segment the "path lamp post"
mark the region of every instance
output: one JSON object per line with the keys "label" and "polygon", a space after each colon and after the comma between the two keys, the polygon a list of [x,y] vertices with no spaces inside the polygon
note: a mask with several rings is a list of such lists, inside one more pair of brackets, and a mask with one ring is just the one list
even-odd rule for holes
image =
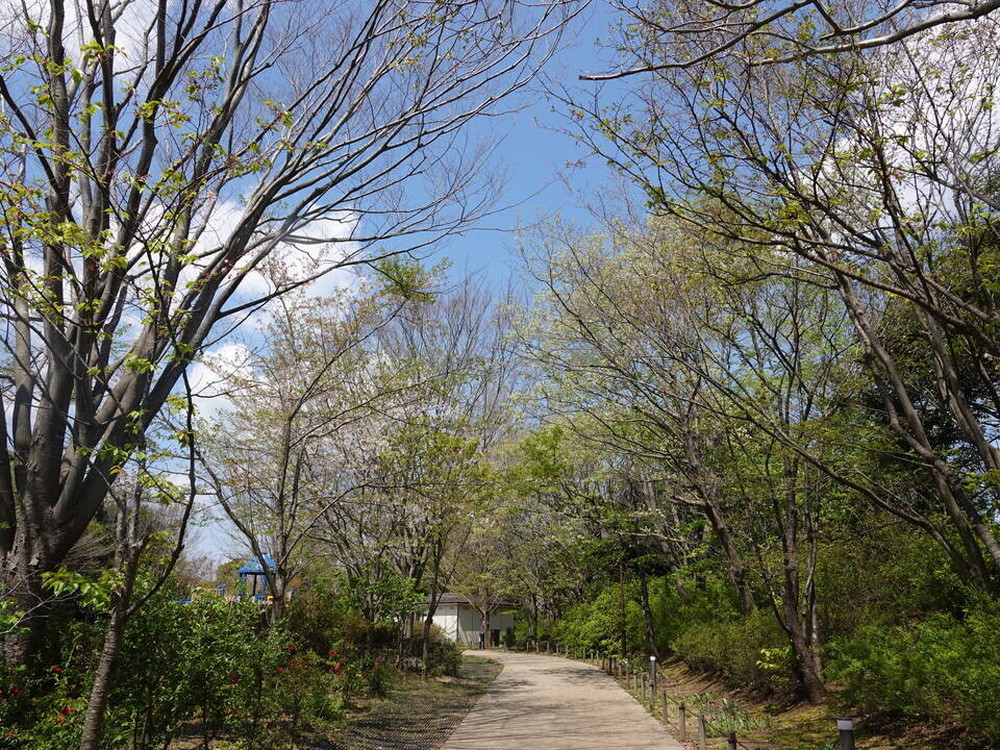
{"label": "path lamp post", "polygon": [[839,718],[837,722],[840,744],[840,750],[855,750],[854,731],[853,722],[851,719]]}
{"label": "path lamp post", "polygon": [[650,655],[649,659],[650,661],[650,666],[649,673],[650,671],[651,699],[651,704],[655,709],[657,686],[657,661],[655,655]]}

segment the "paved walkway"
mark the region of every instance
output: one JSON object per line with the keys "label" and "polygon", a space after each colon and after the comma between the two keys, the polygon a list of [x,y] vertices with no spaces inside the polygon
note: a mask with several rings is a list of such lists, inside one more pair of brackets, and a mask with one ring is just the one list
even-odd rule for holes
{"label": "paved walkway", "polygon": [[581,662],[550,656],[504,652],[492,652],[488,655],[505,666],[503,670],[444,746],[444,750],[685,750],[675,739],[633,699],[600,669]]}

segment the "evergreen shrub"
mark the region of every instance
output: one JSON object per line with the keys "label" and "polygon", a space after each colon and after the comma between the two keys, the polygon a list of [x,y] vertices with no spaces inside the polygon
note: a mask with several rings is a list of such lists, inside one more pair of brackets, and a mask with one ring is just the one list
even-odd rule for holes
{"label": "evergreen shrub", "polygon": [[831,645],[827,674],[843,686],[845,700],[864,711],[886,711],[944,722],[955,720],[984,735],[993,742],[1000,743],[1000,609],[995,603],[980,603],[963,618],[942,614],[932,615],[919,622],[892,626],[872,624],[862,626],[850,637],[838,639]]}
{"label": "evergreen shrub", "polygon": [[701,622],[691,625],[676,638],[672,645],[673,652],[692,668],[717,674],[730,684],[774,691],[780,690],[792,680],[791,663],[787,650],[787,638],[771,612],[758,611],[745,618],[728,622]]}

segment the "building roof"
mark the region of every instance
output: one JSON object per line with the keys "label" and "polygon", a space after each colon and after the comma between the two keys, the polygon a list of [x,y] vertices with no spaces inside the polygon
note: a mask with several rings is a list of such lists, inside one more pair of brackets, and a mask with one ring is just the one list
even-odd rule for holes
{"label": "building roof", "polygon": [[[437,602],[438,606],[452,604],[466,604],[474,607],[474,599],[462,594],[454,592],[446,592],[441,594]],[[495,607],[509,608],[518,606],[515,602],[505,601],[498,601],[493,602]],[[428,596],[424,602],[430,604],[430,597]]]}

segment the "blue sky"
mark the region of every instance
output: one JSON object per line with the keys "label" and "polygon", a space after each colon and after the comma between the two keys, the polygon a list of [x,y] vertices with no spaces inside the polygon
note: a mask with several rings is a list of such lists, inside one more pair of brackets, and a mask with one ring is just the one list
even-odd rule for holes
{"label": "blue sky", "polygon": [[[585,225],[593,221],[585,206],[602,192],[608,191],[612,175],[602,159],[585,159],[587,151],[566,133],[558,131],[569,122],[561,115],[565,108],[547,97],[541,84],[535,84],[523,98],[527,103],[520,111],[499,120],[488,120],[481,128],[480,137],[502,137],[496,152],[499,172],[507,178],[502,205],[507,206],[488,220],[483,227],[451,239],[440,255],[454,261],[453,273],[459,275],[464,271],[484,270],[495,283],[503,283],[517,264],[512,254],[517,242],[516,230],[555,214]],[[545,69],[545,77],[553,83],[588,93],[596,84],[577,80],[580,73],[605,71],[609,68],[608,55],[597,47],[597,39],[605,37],[616,16],[604,2],[595,2],[568,32],[562,48]]]}
{"label": "blue sky", "polygon": [[[602,159],[584,160],[587,152],[567,134],[559,131],[569,122],[560,114],[564,105],[548,100],[541,83],[535,84],[520,98],[527,104],[516,113],[498,118],[486,118],[473,126],[472,140],[499,141],[495,153],[497,172],[507,178],[501,207],[506,205],[480,227],[450,239],[439,251],[425,259],[430,264],[445,257],[452,261],[452,279],[457,279],[467,272],[484,271],[489,282],[503,288],[510,277],[517,279],[517,229],[556,214],[586,226],[594,221],[585,206],[598,196],[612,194],[612,175]],[[610,63],[602,63],[595,40],[605,36],[614,16],[605,4],[598,1],[569,31],[564,45],[545,70],[546,78],[553,84],[588,92],[596,84],[578,81],[579,73],[606,71]],[[231,539],[228,522],[193,529],[191,544],[194,553],[220,559],[240,552],[241,542]],[[193,376],[199,383],[208,376],[197,372]],[[341,283],[331,278],[330,285]]]}

